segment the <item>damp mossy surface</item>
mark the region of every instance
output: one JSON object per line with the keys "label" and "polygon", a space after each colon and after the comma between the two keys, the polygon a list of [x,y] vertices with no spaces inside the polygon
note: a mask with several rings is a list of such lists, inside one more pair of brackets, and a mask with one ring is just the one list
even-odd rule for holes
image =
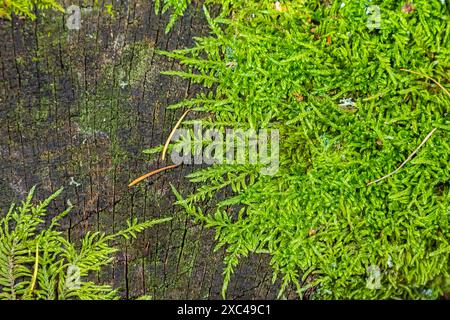
{"label": "damp mossy surface", "polygon": [[[173,107],[194,109],[204,129],[277,129],[280,133],[280,169],[274,176],[262,176],[257,165],[217,164],[189,176],[200,186],[193,195],[178,195],[180,203],[194,219],[216,230],[217,246],[226,248],[223,295],[241,258],[253,252],[270,255],[274,279],[281,279],[280,298],[288,286],[294,286],[300,297],[344,299],[431,299],[440,297],[448,288],[450,241],[450,163],[449,75],[450,65],[450,4],[445,1],[418,0],[411,3],[399,1],[207,1],[221,6],[218,15],[210,17],[205,6],[212,35],[196,39],[194,47],[163,54],[179,60],[186,68],[184,72],[168,72],[203,85],[211,90]],[[217,206],[213,211],[202,209],[203,200],[216,198]],[[233,196],[224,200],[216,196],[233,189]],[[172,12],[177,16],[189,1],[185,1]],[[396,173],[376,183],[370,183],[398,169]],[[165,1],[168,10],[172,1]]]}

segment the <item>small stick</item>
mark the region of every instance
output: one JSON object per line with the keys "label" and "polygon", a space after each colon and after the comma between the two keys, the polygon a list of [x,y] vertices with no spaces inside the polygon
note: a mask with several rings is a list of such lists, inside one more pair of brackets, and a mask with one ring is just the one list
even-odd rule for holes
{"label": "small stick", "polygon": [[416,155],[419,150],[432,136],[437,129],[438,128],[434,128],[426,137],[421,143],[397,169],[385,176],[374,181],[368,183],[367,186],[377,183],[392,176],[398,172]]}
{"label": "small stick", "polygon": [[162,153],[162,158],[163,162],[165,160],[167,151],[171,140],[175,133],[177,129],[181,124],[184,119],[191,110],[188,110],[184,112],[184,113],[176,124],[174,128],[172,130],[164,146]]}
{"label": "small stick", "polygon": [[[438,128],[434,128],[408,158],[395,170],[389,174],[381,178],[374,181],[368,183],[367,186],[377,183],[385,179],[390,177],[395,174],[410,161],[419,150],[432,136],[437,129]],[[412,74],[418,75],[430,80],[440,87],[450,98],[450,92],[441,84],[436,80],[431,77],[421,73],[407,69],[403,68],[399,69],[402,71],[408,72]]]}
{"label": "small stick", "polygon": [[127,186],[130,187],[131,187],[137,184],[143,180],[161,172],[172,169],[176,168],[181,165],[173,165],[165,167],[164,167],[151,172],[144,175],[136,179]]}

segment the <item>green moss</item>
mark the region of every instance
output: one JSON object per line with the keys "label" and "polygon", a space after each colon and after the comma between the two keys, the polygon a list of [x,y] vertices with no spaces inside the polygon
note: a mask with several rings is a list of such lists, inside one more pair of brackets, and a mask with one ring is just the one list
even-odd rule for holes
{"label": "green moss", "polygon": [[64,12],[63,8],[57,1],[53,0],[11,0],[9,1],[2,1],[0,4],[0,18],[5,17],[11,19],[13,14],[24,16],[33,20],[37,18],[34,11],[36,9],[41,10],[45,10],[52,9],[60,12]]}
{"label": "green moss", "polygon": [[[193,100],[180,103],[177,107],[189,106],[197,111],[214,115],[215,121],[202,120],[203,127],[271,128],[281,130],[280,171],[273,177],[259,175],[258,168],[246,165],[216,165],[192,175],[192,180],[203,184],[195,194],[180,202],[194,218],[217,231],[218,246],[226,246],[224,293],[240,257],[253,252],[270,253],[275,278],[282,278],[281,294],[288,285],[294,284],[300,296],[312,286],[316,298],[360,299],[389,298],[438,298],[448,287],[448,266],[450,250],[450,169],[449,96],[429,79],[400,70],[405,68],[431,76],[448,88],[450,64],[450,7],[438,1],[416,0],[412,11],[403,9],[404,1],[332,1],[329,5],[322,1],[284,1],[276,11],[273,1],[241,1],[228,8],[228,1],[212,1],[224,5],[219,19],[209,18],[212,36],[197,39],[194,48],[164,54],[180,60],[190,71],[173,73],[214,88],[209,95],[201,94]],[[233,185],[234,197],[221,204],[212,212],[204,212],[198,203],[223,191],[221,186]],[[433,128],[439,128],[413,159],[393,176],[370,186],[366,184],[393,171],[410,155]],[[367,27],[369,5],[380,5],[381,25],[379,29]],[[342,102],[342,98],[355,103],[350,109]]]}
{"label": "green moss", "polygon": [[[131,101],[133,89],[141,85],[146,78],[146,74],[149,68],[149,62],[153,49],[148,42],[137,42],[126,46],[121,53],[120,58],[121,63],[117,65],[111,64],[106,64],[103,68],[101,79],[94,93],[86,92],[82,95],[82,110],[79,118],[79,122],[82,133],[89,135],[99,135],[109,140],[111,144],[111,152],[114,164],[119,164],[126,160],[127,156],[127,152],[123,150],[123,143],[124,139],[120,137],[121,130],[126,129],[130,123],[136,123],[136,113],[132,110]],[[147,82],[153,80],[147,78]]]}

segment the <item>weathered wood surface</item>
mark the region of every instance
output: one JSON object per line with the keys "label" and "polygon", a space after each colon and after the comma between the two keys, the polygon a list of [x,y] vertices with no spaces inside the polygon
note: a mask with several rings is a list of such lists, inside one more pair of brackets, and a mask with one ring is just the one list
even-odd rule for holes
{"label": "weathered wood surface", "polygon": [[[182,167],[158,176],[134,189],[128,189],[127,184],[133,178],[167,164],[157,161],[148,161],[142,150],[163,143],[181,113],[165,109],[168,105],[194,94],[198,88],[181,79],[159,75],[160,71],[180,68],[175,62],[154,54],[156,49],[170,50],[191,46],[193,36],[204,34],[208,31],[199,6],[195,7],[167,35],[163,33],[169,17],[155,15],[152,1],[115,2],[114,7],[119,9],[114,17],[109,16],[104,8],[83,10],[81,30],[68,30],[61,14],[47,14],[33,22],[16,18],[12,21],[0,20],[0,208],[4,212],[11,202],[24,197],[33,185],[38,185],[38,198],[47,196],[60,187],[65,187],[63,195],[51,208],[52,213],[63,210],[69,201],[76,207],[63,225],[70,239],[75,240],[88,230],[101,230],[112,232],[122,227],[125,220],[131,217],[142,219],[173,216],[173,222],[150,229],[135,242],[123,247],[112,268],[98,275],[98,280],[114,284],[125,298],[134,298],[145,294],[157,299],[219,299],[222,282],[223,251],[214,253],[213,233],[192,223],[184,213],[172,205],[174,199],[168,183],[173,183],[187,194],[191,188],[183,177],[193,168]],[[271,283],[271,274],[267,257],[260,255],[244,259],[231,280],[228,297],[236,299],[274,298],[278,290]]]}

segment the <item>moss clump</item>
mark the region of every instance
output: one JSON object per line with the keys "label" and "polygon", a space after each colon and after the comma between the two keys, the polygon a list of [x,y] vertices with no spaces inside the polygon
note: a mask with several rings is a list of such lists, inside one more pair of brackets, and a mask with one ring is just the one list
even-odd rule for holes
{"label": "moss clump", "polygon": [[[217,230],[218,246],[226,246],[224,293],[239,258],[253,252],[270,254],[275,278],[282,278],[281,294],[288,285],[295,285],[300,296],[312,290],[315,298],[438,298],[447,287],[450,246],[450,168],[449,161],[450,141],[449,96],[434,82],[422,76],[400,70],[405,68],[430,76],[447,88],[450,65],[450,6],[442,1],[416,0],[413,10],[404,11],[405,1],[285,1],[276,5],[271,1],[239,1],[230,6],[227,1],[213,1],[224,5],[218,18],[209,18],[212,36],[197,39],[194,48],[167,53],[189,67],[189,71],[177,74],[215,89],[180,104],[211,115],[214,121],[201,116],[203,128],[270,128],[280,130],[280,171],[274,176],[261,176],[256,166],[218,164],[191,175],[192,180],[203,184],[192,196],[180,201],[194,218]],[[213,212],[202,212],[200,202],[232,186],[235,196],[219,203]],[[412,160],[393,176],[373,185],[367,183],[394,171],[434,128],[438,129]],[[374,11],[368,9],[377,4],[381,14],[380,25],[369,26]]]}

